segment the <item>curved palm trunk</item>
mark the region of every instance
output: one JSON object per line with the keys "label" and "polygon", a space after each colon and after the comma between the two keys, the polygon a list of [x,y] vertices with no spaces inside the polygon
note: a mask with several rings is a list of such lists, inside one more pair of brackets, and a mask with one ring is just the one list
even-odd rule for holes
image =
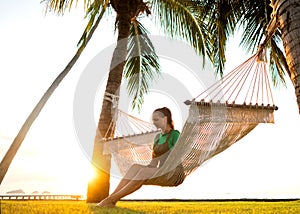
{"label": "curved palm trunk", "polygon": [[[299,111],[300,114],[300,53],[300,5],[299,0],[291,0],[287,1],[277,0],[274,4],[278,3],[278,9],[277,13],[278,15],[279,27],[281,31],[282,35],[282,39],[286,56],[286,59],[289,67],[290,73],[290,79],[291,79],[295,89],[295,93],[297,100]],[[276,7],[272,9],[276,9]]]}
{"label": "curved palm trunk", "polygon": [[87,44],[90,40],[98,25],[103,15],[105,10],[103,10],[97,19],[94,25],[86,39],[86,41],[77,51],[73,57],[62,72],[58,76],[53,82],[39,101],[25,121],[11,145],[2,160],[0,164],[0,184],[1,184],[6,174],[13,159],[22,143],[26,136],[31,126],[40,113],[44,106],[55,90],[61,82],[69,72],[76,63]]}
{"label": "curved palm trunk", "polygon": [[[103,99],[102,107],[94,141],[94,146],[92,160],[95,172],[95,177],[88,183],[87,200],[88,203],[92,203],[100,201],[109,195],[110,177],[111,156],[103,154],[103,142],[100,140],[108,133],[114,133],[114,129],[109,126],[113,120],[113,116],[117,111],[118,108],[111,102],[105,99]],[[125,63],[127,52],[127,45],[132,15],[136,10],[133,2],[121,0],[112,1],[113,6],[117,13],[118,29],[118,38],[117,45],[114,51],[111,62],[109,75],[106,87],[105,94],[112,94],[118,96],[122,78],[123,70]]]}

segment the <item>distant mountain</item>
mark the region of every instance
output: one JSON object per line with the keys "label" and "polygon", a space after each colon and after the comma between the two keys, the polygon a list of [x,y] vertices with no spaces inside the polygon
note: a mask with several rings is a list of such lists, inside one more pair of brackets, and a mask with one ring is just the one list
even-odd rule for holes
{"label": "distant mountain", "polygon": [[19,190],[13,190],[5,193],[8,194],[25,194],[25,192],[21,189],[17,189]]}
{"label": "distant mountain", "polygon": [[48,191],[43,191],[42,194],[50,194],[50,192]]}
{"label": "distant mountain", "polygon": [[32,194],[39,194],[39,192],[37,191],[33,191]]}

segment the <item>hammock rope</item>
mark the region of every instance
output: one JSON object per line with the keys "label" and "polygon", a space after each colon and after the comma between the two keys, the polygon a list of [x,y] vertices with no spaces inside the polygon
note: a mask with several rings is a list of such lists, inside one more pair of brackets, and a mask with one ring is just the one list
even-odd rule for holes
{"label": "hammock rope", "polygon": [[214,84],[206,90],[194,98],[191,102],[199,99],[208,102],[222,102],[235,104],[238,100],[242,104],[246,105],[250,105],[255,104],[262,105],[266,103],[270,105],[274,105],[274,102],[271,90],[269,79],[267,74],[266,63],[265,57],[263,51],[260,51],[254,55],[222,78],[222,79]]}
{"label": "hammock rope", "polygon": [[[154,178],[160,178],[166,174],[170,177],[178,177],[179,180],[196,170],[202,163],[223,151],[244,137],[260,123],[274,123],[274,112],[277,108],[274,103],[266,67],[266,59],[261,48],[257,53],[222,78],[203,92],[190,101],[185,103],[190,104],[188,117],[183,127],[178,141],[167,156],[163,165],[153,177],[152,181],[146,184],[165,186],[176,186],[182,182],[174,181],[173,185]],[[149,164],[152,158],[152,149],[154,137],[160,132],[153,124],[146,122],[119,110],[115,121],[112,121],[112,127],[114,123],[116,130],[113,138],[110,136],[105,136],[104,154],[113,154],[113,156],[123,176],[132,164],[141,164],[145,165]],[[168,174],[180,165],[184,168],[183,174]]]}

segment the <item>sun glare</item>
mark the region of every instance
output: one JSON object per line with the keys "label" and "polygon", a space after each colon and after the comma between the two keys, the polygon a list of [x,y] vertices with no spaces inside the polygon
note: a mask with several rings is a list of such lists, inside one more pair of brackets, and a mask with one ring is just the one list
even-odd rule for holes
{"label": "sun glare", "polygon": [[87,165],[84,170],[84,171],[81,176],[82,176],[82,180],[89,181],[95,177],[95,171],[93,169],[92,165],[89,163],[87,163]]}
{"label": "sun glare", "polygon": [[83,162],[85,163],[78,164],[72,169],[73,173],[63,173],[64,175],[63,182],[61,182],[62,186],[63,193],[74,194],[80,194],[85,195],[87,191],[87,187],[88,183],[94,176],[94,172],[91,166],[87,161],[87,163]]}
{"label": "sun glare", "polygon": [[83,184],[85,186],[87,185],[89,181],[93,179],[95,177],[95,173],[91,163],[88,161],[83,161],[81,164],[77,179],[76,179],[78,183]]}

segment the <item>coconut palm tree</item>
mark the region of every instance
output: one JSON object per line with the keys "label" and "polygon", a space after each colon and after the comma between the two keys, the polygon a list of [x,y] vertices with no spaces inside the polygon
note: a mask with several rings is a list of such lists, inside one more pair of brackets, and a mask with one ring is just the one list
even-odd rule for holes
{"label": "coconut palm tree", "polygon": [[[32,111],[23,124],[17,135],[14,139],[10,147],[3,158],[0,164],[0,184],[1,184],[6,174],[13,159],[22,143],[26,136],[31,126],[55,90],[64,78],[69,72],[77,61],[81,55],[84,49],[90,40],[98,25],[103,15],[105,10],[103,10],[98,12],[93,18],[93,26],[89,25],[85,31],[84,36],[85,34],[85,40],[78,44],[78,49],[67,65],[64,69],[56,78],[41,98]],[[89,32],[86,31],[89,29]]]}
{"label": "coconut palm tree", "polygon": [[[139,14],[145,12],[146,14],[155,13],[154,17],[159,17],[159,21],[166,33],[174,37],[180,37],[191,45],[199,53],[204,54],[205,50],[203,44],[203,34],[202,29],[190,10],[187,10],[187,6],[186,1],[151,1],[152,9],[151,12],[147,4],[140,0],[133,0],[129,1],[119,0],[111,0],[110,4],[116,13],[116,24],[118,31],[117,45],[113,54],[107,83],[105,92],[105,96],[112,98],[118,97],[123,74],[129,79],[129,91],[133,97],[133,106],[142,104],[143,100],[143,94],[148,91],[148,82],[152,80],[155,76],[155,72],[159,71],[159,65],[151,43],[146,35],[146,31],[136,19]],[[92,160],[94,161],[96,176],[88,185],[87,202],[95,202],[99,201],[107,196],[109,192],[110,168],[111,156],[103,154],[103,142],[100,140],[108,133],[114,133],[110,125],[116,113],[117,109],[113,107],[113,103],[108,99],[104,99],[102,105],[101,113],[95,138],[93,154]],[[150,50],[146,55],[141,52],[146,50]],[[127,57],[128,53],[137,55]],[[136,50],[134,51],[126,51],[129,43],[129,50]],[[150,66],[140,66],[147,63]],[[131,42],[127,43],[130,37]]]}
{"label": "coconut palm tree", "polygon": [[[109,75],[105,92],[105,96],[118,97],[121,81],[124,73],[129,80],[128,91],[133,97],[133,106],[140,107],[143,102],[143,94],[148,91],[148,83],[156,77],[155,73],[159,73],[159,68],[158,59],[155,53],[151,42],[147,36],[146,31],[137,19],[140,14],[145,13],[148,15],[151,13],[155,14],[156,21],[164,30],[164,32],[172,37],[180,38],[185,41],[193,47],[197,53],[204,55],[205,51],[203,40],[208,37],[204,33],[205,25],[198,22],[194,15],[197,10],[200,9],[199,5],[193,1],[177,1],[177,2],[166,0],[161,1],[155,0],[151,1],[152,10],[150,11],[148,4],[140,0],[95,0],[93,1],[84,1],[88,23],[84,32],[78,44],[79,47],[77,52],[60,75],[55,80],[33,110],[25,122],[2,161],[0,167],[1,182],[2,181],[8,169],[10,164],[34,121],[53,92],[70,70],[77,60],[96,29],[104,13],[111,8],[116,12],[116,27],[118,30],[118,42],[112,57]],[[110,155],[102,155],[102,145],[101,140],[104,135],[109,132],[113,134],[114,130],[110,128],[110,124],[113,120],[113,116],[116,112],[116,108],[106,99],[104,98],[95,138],[93,160],[95,165],[96,175],[94,180],[89,184],[88,191],[88,202],[95,202],[100,200],[108,195],[109,185]],[[58,0],[45,0],[47,11],[52,11],[59,14],[63,14],[72,7],[74,1]],[[127,57],[127,53],[135,55]],[[132,51],[127,52],[127,48]],[[100,150],[100,154],[95,152]],[[124,72],[124,65],[126,69]]]}
{"label": "coconut palm tree", "polygon": [[273,12],[275,19],[275,24],[280,32],[285,54],[288,67],[287,72],[292,82],[295,89],[295,93],[298,105],[299,112],[300,114],[300,60],[299,56],[300,50],[300,4],[299,0],[292,0],[288,1],[280,0],[275,0],[277,1],[272,0],[271,5],[273,8]]}

